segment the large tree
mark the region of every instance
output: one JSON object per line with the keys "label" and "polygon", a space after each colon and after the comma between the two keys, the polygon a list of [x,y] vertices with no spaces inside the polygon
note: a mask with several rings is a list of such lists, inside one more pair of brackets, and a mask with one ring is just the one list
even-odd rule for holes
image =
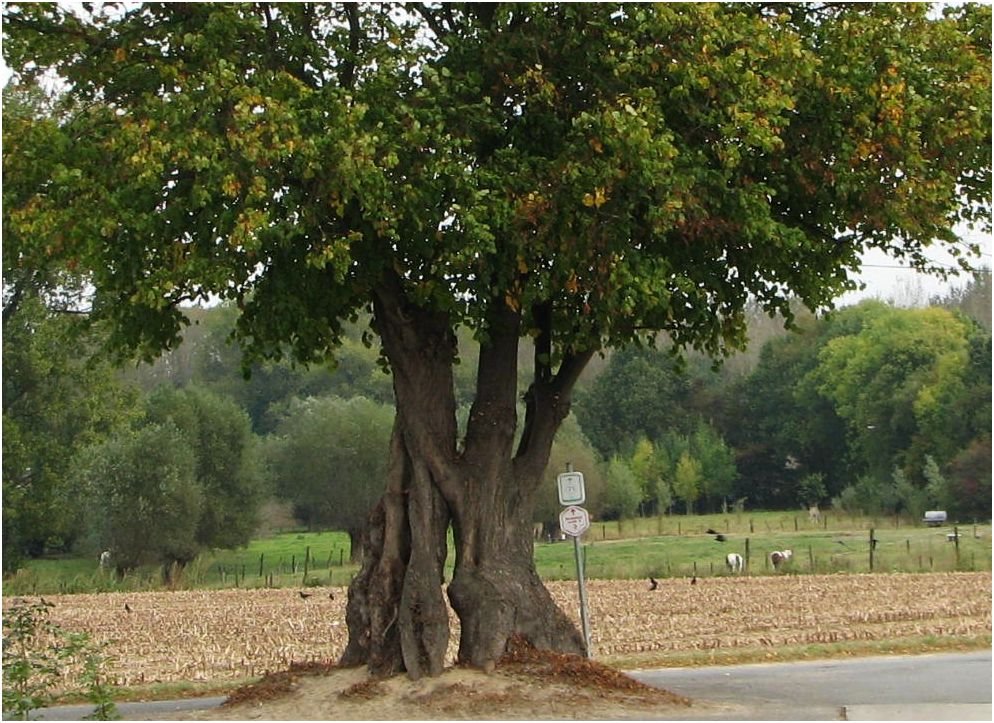
{"label": "large tree", "polygon": [[[56,254],[91,272],[94,317],[114,321],[116,344],[148,356],[180,342],[184,301],[214,296],[235,299],[241,311],[238,329],[252,360],[289,353],[306,362],[331,356],[347,320],[367,309],[392,372],[396,407],[385,493],[371,516],[363,568],[349,589],[347,663],[365,663],[376,673],[436,674],[442,668],[449,631],[441,583],[448,526],[452,526],[456,560],[448,595],[461,624],[459,661],[489,668],[517,633],[541,647],[580,652],[582,638],[542,585],[532,561],[532,502],[578,375],[595,352],[661,330],[675,343],[718,353],[743,341],[743,309],[750,300],[789,317],[789,295],[820,308],[846,288],[864,250],[876,246],[927,268],[930,243],[956,244],[955,222],[990,222],[990,7],[959,6],[936,19],[924,5],[290,4],[147,4],[86,13],[51,4],[7,5],[4,56],[24,83],[43,70],[62,78],[66,110],[44,154],[60,156],[49,177],[3,214],[17,230],[19,263],[29,267]],[[481,342],[475,397],[464,434],[459,433],[453,382],[456,327],[468,326]],[[517,363],[521,339],[533,346],[533,372],[519,434]],[[3,147],[5,155],[34,153],[30,135]]]}

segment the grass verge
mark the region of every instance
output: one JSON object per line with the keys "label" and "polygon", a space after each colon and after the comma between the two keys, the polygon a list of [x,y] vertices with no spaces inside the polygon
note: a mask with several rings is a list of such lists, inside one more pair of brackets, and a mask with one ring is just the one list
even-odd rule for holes
{"label": "grass verge", "polygon": [[991,650],[992,635],[981,636],[954,636],[946,637],[926,636],[880,641],[850,641],[841,643],[789,646],[773,648],[763,647],[701,651],[655,652],[599,657],[600,662],[622,670],[655,668],[698,667],[792,662],[859,657],[895,655],[913,655]]}

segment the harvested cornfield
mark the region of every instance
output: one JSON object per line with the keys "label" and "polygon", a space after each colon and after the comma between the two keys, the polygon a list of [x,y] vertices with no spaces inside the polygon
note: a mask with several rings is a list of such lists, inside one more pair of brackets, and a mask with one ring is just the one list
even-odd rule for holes
{"label": "harvested cornfield", "polygon": [[[882,641],[921,636],[983,636],[991,633],[991,573],[959,573],[702,578],[692,585],[687,578],[666,579],[652,592],[644,580],[588,582],[593,655],[605,659],[652,653],[664,655],[688,651],[766,648],[846,641]],[[343,652],[347,637],[344,588],[309,588],[306,592],[284,589],[118,593],[45,597],[51,603],[50,620],[67,630],[90,633],[95,642],[109,641],[107,652],[113,659],[108,672],[119,686],[182,681],[219,682],[243,679],[286,668],[291,661],[333,661]],[[548,587],[563,609],[578,621],[577,584],[553,581]],[[453,658],[457,642],[454,634],[449,653]],[[14,602],[5,598],[4,609]]]}
{"label": "harvested cornfield", "polygon": [[594,581],[588,584],[595,654],[610,656],[652,651],[673,652],[785,646],[862,640],[879,641],[921,636],[967,636],[991,633],[991,573],[943,573],[939,574],[831,575],[702,578],[693,586],[685,578],[660,581],[658,590],[650,592],[646,582]]}

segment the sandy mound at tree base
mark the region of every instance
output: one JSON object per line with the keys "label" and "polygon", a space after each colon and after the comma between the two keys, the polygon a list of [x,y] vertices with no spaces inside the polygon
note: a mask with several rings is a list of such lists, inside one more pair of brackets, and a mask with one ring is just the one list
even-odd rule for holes
{"label": "sandy mound at tree base", "polygon": [[651,688],[613,669],[581,657],[538,651],[520,643],[504,656],[493,674],[460,667],[447,669],[441,676],[413,681],[403,675],[381,680],[371,679],[364,668],[349,669],[318,665],[298,666],[236,691],[223,707],[197,715],[197,719],[250,720],[332,720],[543,719],[666,718],[668,713],[686,713],[691,701],[664,691]]}

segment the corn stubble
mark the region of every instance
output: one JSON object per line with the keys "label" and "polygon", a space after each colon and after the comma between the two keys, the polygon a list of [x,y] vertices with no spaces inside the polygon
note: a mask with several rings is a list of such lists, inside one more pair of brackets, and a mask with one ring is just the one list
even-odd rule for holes
{"label": "corn stubble", "polygon": [[[654,591],[645,580],[588,581],[593,658],[605,659],[651,653],[661,656],[697,651],[720,651],[859,641],[884,641],[923,636],[989,636],[991,632],[991,573],[963,573],[714,577],[700,579],[693,586],[685,577],[662,580]],[[51,620],[68,630],[90,633],[96,643],[109,641],[109,677],[119,687],[181,682],[221,683],[242,680],[289,668],[291,663],[322,663],[337,660],[346,646],[345,603],[347,596],[344,588],[326,588],[305,599],[294,589],[247,589],[52,596]],[[575,582],[552,582],[547,585],[560,606],[580,624]],[[453,633],[448,656],[453,663],[457,647],[458,621],[449,611]],[[5,597],[4,610],[13,602]]]}

